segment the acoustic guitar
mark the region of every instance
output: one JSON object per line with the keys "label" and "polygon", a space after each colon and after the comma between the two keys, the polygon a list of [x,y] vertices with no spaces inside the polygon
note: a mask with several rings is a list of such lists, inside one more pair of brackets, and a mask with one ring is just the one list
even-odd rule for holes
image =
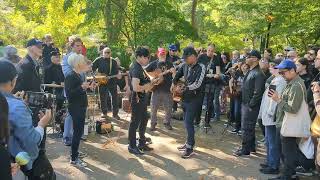
{"label": "acoustic guitar", "polygon": [[[107,84],[109,80],[117,77],[118,75],[118,74],[116,75],[108,76],[104,74],[100,73],[100,74],[93,76],[91,76],[87,77],[87,80],[95,80],[98,84],[99,86],[103,85],[107,85]],[[127,73],[120,73],[122,77],[123,76],[127,76],[129,74]]]}

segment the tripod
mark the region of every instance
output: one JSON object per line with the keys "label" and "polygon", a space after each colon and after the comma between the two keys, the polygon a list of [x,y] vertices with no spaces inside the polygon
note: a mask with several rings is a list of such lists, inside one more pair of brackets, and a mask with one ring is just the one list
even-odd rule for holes
{"label": "tripod", "polygon": [[212,95],[211,91],[212,93],[212,86],[214,85],[209,83],[209,88],[207,93],[205,89],[205,97],[207,97],[207,107],[206,109],[204,123],[203,128],[206,134],[207,134],[210,129],[212,130],[212,133],[214,133],[214,132],[211,126],[210,125],[210,118],[212,117],[209,117],[209,111],[212,109],[209,109],[209,108],[213,102],[212,101]]}

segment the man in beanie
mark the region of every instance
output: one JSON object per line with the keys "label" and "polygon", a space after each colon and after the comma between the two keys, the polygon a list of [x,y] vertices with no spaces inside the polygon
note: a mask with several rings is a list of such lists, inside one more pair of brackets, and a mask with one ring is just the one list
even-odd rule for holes
{"label": "man in beanie", "polygon": [[242,130],[242,147],[234,153],[235,156],[239,156],[250,155],[251,152],[256,152],[256,147],[255,140],[256,142],[255,132],[255,128],[257,119],[259,112],[261,102],[265,87],[265,82],[266,78],[259,65],[259,61],[261,58],[260,52],[256,50],[251,50],[246,58],[246,62],[250,67],[250,71],[245,75],[243,84],[242,89],[242,108],[241,112],[242,116],[241,118],[242,126],[241,124]]}
{"label": "man in beanie", "polygon": [[166,57],[168,61],[172,62],[173,63],[179,60],[181,58],[177,55],[178,53],[177,54],[178,49],[177,46],[173,44],[172,44],[170,45],[169,46],[169,50]]}

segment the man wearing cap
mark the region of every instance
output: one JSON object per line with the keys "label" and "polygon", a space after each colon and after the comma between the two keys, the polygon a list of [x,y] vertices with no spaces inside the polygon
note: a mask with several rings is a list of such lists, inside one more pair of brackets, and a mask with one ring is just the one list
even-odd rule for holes
{"label": "man wearing cap", "polygon": [[168,61],[169,61],[173,63],[179,60],[180,58],[177,54],[177,52],[178,50],[176,45],[172,44],[170,45],[169,46],[169,52],[168,52],[166,57]]}
{"label": "man wearing cap", "polygon": [[[50,54],[51,64],[50,64],[45,72],[44,79],[44,83],[47,84],[52,84],[63,85],[64,83],[64,75],[62,71],[62,67],[60,63],[60,55],[59,51],[52,51]],[[56,112],[57,112],[62,108],[64,100],[63,88],[57,88],[56,87],[55,92],[57,103]],[[53,93],[53,89],[51,88],[46,88],[46,91],[50,92],[48,93]]]}
{"label": "man wearing cap", "polygon": [[16,86],[14,92],[21,91],[25,91],[40,92],[41,90],[41,80],[39,72],[40,68],[39,63],[39,59],[42,55],[42,41],[39,40],[35,38],[33,38],[27,42],[27,54],[23,59],[21,63],[18,66],[20,70],[18,77]]}
{"label": "man wearing cap", "polygon": [[7,45],[9,46],[4,47],[4,57],[2,58],[0,58],[0,60],[6,59],[13,63],[15,65],[17,65],[21,59],[18,55],[18,53],[17,48],[12,45]]}
{"label": "man wearing cap", "polygon": [[185,62],[179,70],[173,80],[173,85],[171,86],[177,85],[178,81],[183,76],[185,80],[185,88],[182,94],[182,105],[184,113],[183,117],[185,126],[187,133],[187,138],[186,143],[178,148],[179,151],[183,151],[182,158],[189,158],[193,154],[193,150],[195,143],[195,135],[194,124],[193,122],[195,118],[197,112],[195,112],[199,109],[198,107],[202,102],[202,85],[206,70],[203,64],[197,62],[197,53],[193,47],[188,47],[184,49],[183,55],[183,59],[185,59]]}
{"label": "man wearing cap", "polygon": [[10,135],[8,144],[10,155],[14,158],[20,152],[27,152],[30,157],[30,161],[25,165],[20,168],[29,179],[40,179],[41,174],[38,173],[44,171],[39,170],[35,172],[34,166],[39,164],[35,160],[39,158],[43,162],[44,160],[48,162],[47,166],[41,168],[46,168],[47,173],[50,172],[49,176],[53,177],[53,170],[45,154],[41,152],[39,146],[43,138],[44,138],[45,128],[51,119],[51,110],[46,110],[45,114],[41,113],[39,122],[33,128],[32,121],[32,115],[30,110],[22,100],[15,97],[12,93],[16,83],[17,79],[17,73],[16,69],[14,65],[8,61],[0,61],[0,91],[6,98],[8,103],[9,109],[9,116],[8,116],[10,127]]}
{"label": "man wearing cap", "polygon": [[[172,112],[173,99],[172,94],[170,91],[170,86],[171,88],[172,81],[174,74],[174,72],[170,72],[158,78],[163,78],[163,82],[155,87],[154,91],[152,92],[151,101],[151,131],[155,131],[156,130],[157,120],[157,112],[160,106],[163,105],[165,112],[164,126],[169,130],[172,130],[171,122]],[[157,70],[157,71],[162,72],[169,70],[173,68],[173,63],[167,59],[166,58],[166,52],[164,48],[159,48],[158,51],[158,60],[152,62],[144,69],[148,72],[153,72]]]}
{"label": "man wearing cap", "polygon": [[265,82],[266,78],[259,65],[259,61],[261,58],[260,52],[256,50],[251,50],[248,54],[246,60],[246,64],[250,65],[250,71],[245,75],[243,84],[242,89],[242,99],[241,116],[242,126],[241,124],[242,130],[242,147],[233,154],[237,156],[250,155],[251,152],[256,152],[255,138],[255,128],[258,115],[263,94],[265,87]]}
{"label": "man wearing cap", "polygon": [[[286,59],[277,66],[275,68],[279,69],[279,74],[281,74],[287,82],[287,84],[280,96],[276,91],[270,90],[270,95],[274,101],[278,103],[276,118],[276,127],[281,128],[284,117],[286,112],[293,114],[295,114],[299,111],[304,97],[306,100],[306,89],[303,80],[299,76],[296,71],[296,66],[294,62],[289,59]],[[295,171],[298,154],[299,149],[297,143],[298,138],[294,137],[282,137],[282,153],[284,157],[284,168],[283,175],[274,179],[288,180],[295,179]]]}

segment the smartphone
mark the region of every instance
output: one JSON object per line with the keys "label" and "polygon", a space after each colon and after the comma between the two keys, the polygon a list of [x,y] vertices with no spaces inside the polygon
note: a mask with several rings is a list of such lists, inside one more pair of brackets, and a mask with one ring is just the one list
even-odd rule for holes
{"label": "smartphone", "polygon": [[269,87],[269,91],[270,90],[276,91],[276,85],[270,85]]}

